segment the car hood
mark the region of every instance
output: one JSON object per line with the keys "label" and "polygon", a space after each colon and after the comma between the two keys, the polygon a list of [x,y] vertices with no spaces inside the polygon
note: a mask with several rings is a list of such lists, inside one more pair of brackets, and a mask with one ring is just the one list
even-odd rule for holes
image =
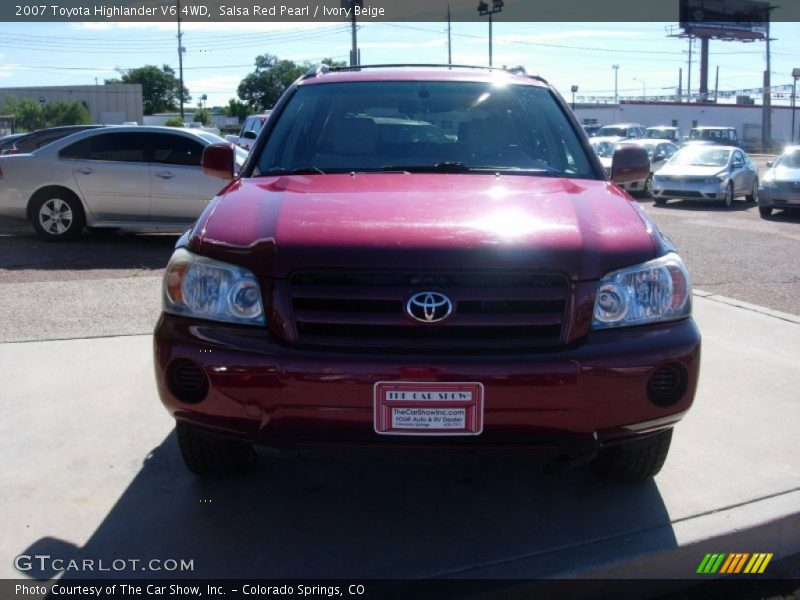
{"label": "car hood", "polygon": [[672,165],[668,164],[658,170],[657,174],[663,176],[700,177],[711,177],[723,173],[726,169],[725,167],[715,166]]}
{"label": "car hood", "polygon": [[461,174],[394,174],[301,175],[234,180],[210,205],[195,225],[188,248],[210,257],[240,264],[263,276],[283,277],[300,268],[372,268],[435,269],[520,268],[567,273],[573,280],[597,279],[616,268],[647,261],[664,252],[665,241],[636,202],[605,181],[538,177]]}

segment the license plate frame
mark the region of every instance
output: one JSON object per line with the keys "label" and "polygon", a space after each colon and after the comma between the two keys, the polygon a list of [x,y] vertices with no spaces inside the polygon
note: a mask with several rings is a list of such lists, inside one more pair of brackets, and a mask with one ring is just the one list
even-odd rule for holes
{"label": "license plate frame", "polygon": [[474,436],[482,434],[484,415],[484,386],[479,382],[408,382],[383,381],[375,383],[373,388],[374,404],[374,430],[379,435],[433,436]]}

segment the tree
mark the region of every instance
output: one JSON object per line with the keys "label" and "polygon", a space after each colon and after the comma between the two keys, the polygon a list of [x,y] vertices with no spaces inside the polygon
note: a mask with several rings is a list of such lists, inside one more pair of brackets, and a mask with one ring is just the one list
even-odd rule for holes
{"label": "tree", "polygon": [[207,108],[199,108],[194,112],[193,121],[195,122],[199,122],[206,126],[211,125],[211,111]]}
{"label": "tree", "polygon": [[2,113],[15,116],[15,129],[18,131],[31,131],[42,127],[44,123],[42,108],[41,104],[29,98],[18,99],[14,97],[8,97],[3,107]]}
{"label": "tree", "polygon": [[92,123],[92,119],[85,105],[80,102],[71,102],[55,101],[47,102],[44,106],[32,99],[28,98],[18,99],[10,96],[4,104],[2,112],[6,114],[10,114],[15,117],[16,129],[20,131],[29,131],[46,127],[67,125],[88,124]]}
{"label": "tree", "polygon": [[224,114],[229,117],[234,117],[238,118],[240,122],[245,120],[253,111],[251,106],[234,98],[230,98],[228,104],[224,109]]}
{"label": "tree", "polygon": [[48,127],[70,125],[91,124],[92,120],[88,110],[85,105],[80,102],[74,102],[70,103],[58,101],[47,102],[44,107],[44,115],[46,123]]}
{"label": "tree", "polygon": [[167,119],[167,120],[164,124],[165,126],[170,127],[183,127],[184,125],[183,120],[178,117],[174,117]]}
{"label": "tree", "polygon": [[[173,111],[178,109],[181,98],[180,83],[173,69],[166,64],[161,68],[154,65],[145,65],[145,66],[130,70],[123,74],[121,78],[105,80],[105,84],[132,83],[138,83],[142,85],[143,103],[144,114],[149,115],[159,112]],[[188,90],[184,85],[183,90],[183,104],[192,101]]]}
{"label": "tree", "polygon": [[[268,54],[256,56],[255,63],[255,71],[244,78],[238,86],[237,92],[240,99],[258,111],[270,110],[287,88],[299,77],[308,71],[313,65],[307,62],[299,63],[289,60],[281,60],[276,56]],[[331,59],[325,59],[321,62],[330,66],[344,66],[344,63],[335,61]]]}

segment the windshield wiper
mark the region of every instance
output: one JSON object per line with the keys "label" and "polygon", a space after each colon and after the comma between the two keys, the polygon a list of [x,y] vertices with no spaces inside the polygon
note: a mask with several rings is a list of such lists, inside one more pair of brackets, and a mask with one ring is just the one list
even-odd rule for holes
{"label": "windshield wiper", "polygon": [[387,164],[382,167],[382,171],[399,171],[412,173],[429,172],[454,173],[463,173],[472,171],[473,169],[460,162],[440,162],[435,164],[423,165],[399,165]]}
{"label": "windshield wiper", "polygon": [[306,166],[292,169],[280,168],[276,168],[260,173],[260,176],[291,175],[312,174],[321,174],[325,176],[326,172],[314,166]]}

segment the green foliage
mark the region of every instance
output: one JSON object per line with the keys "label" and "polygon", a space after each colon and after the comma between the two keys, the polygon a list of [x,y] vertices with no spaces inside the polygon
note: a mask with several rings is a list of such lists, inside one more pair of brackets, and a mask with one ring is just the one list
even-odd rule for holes
{"label": "green foliage", "polygon": [[183,120],[178,117],[172,117],[167,120],[164,125],[168,127],[183,127],[184,125]]}
{"label": "green foliage", "polygon": [[70,103],[59,101],[46,103],[44,109],[44,116],[48,127],[70,125],[91,124],[92,120],[87,108],[80,102],[74,102]]}
{"label": "green foliage", "polygon": [[199,108],[194,112],[193,121],[202,123],[205,127],[211,124],[211,113],[210,109],[206,108]]}
{"label": "green foliage", "polygon": [[[168,64],[160,68],[154,65],[145,65],[145,66],[127,71],[121,78],[105,80],[105,84],[126,83],[138,83],[142,85],[144,115],[151,115],[158,112],[174,111],[178,109],[181,97],[179,79],[175,76],[175,72]],[[184,104],[192,101],[188,90],[184,85],[183,90],[183,100]]]}
{"label": "green foliage", "polygon": [[229,117],[235,117],[242,121],[254,111],[249,105],[234,98],[230,98],[228,104],[224,109],[224,114]]}
{"label": "green foliage", "polygon": [[[296,79],[307,72],[313,65],[307,62],[299,63],[289,60],[281,60],[276,56],[268,54],[256,56],[255,63],[255,71],[244,78],[240,83],[237,90],[239,98],[256,112],[260,112],[272,108],[283,93]],[[343,62],[325,58],[322,62],[330,66],[346,66]]]}
{"label": "green foliage", "polygon": [[87,108],[80,102],[73,102],[53,101],[45,103],[44,107],[38,102],[29,98],[18,99],[13,97],[8,97],[2,109],[2,113],[15,116],[16,131],[30,131],[47,127],[67,125],[90,124],[92,120]]}

